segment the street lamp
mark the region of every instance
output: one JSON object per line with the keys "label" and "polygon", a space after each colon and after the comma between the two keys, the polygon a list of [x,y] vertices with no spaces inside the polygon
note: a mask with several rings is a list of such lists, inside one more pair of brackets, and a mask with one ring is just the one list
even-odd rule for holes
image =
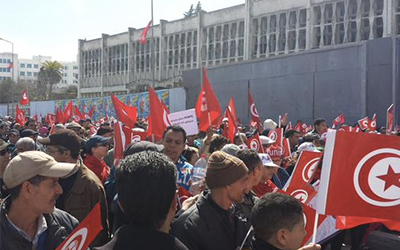
{"label": "street lamp", "polygon": [[[14,80],[14,66],[15,68],[14,61],[14,46],[13,42],[7,40],[2,38],[0,38],[0,40],[10,43],[12,46],[12,61],[11,59],[12,67],[12,82],[15,83]],[[11,90],[12,94],[11,92],[12,97],[11,95],[12,101],[12,112],[11,112],[13,116],[15,116],[14,113],[14,86],[11,87]]]}

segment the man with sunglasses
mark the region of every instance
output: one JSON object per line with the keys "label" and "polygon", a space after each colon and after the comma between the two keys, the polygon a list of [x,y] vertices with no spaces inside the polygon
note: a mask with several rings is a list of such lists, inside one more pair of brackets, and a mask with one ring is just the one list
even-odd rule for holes
{"label": "man with sunglasses", "polygon": [[69,213],[75,217],[81,222],[90,212],[95,205],[100,201],[102,222],[103,229],[92,244],[91,247],[102,245],[108,241],[109,235],[108,212],[108,207],[106,201],[106,197],[104,188],[101,182],[97,176],[85,166],[80,156],[80,142],[81,140],[75,132],[69,129],[60,129],[60,130],[51,135],[47,138],[44,138],[40,141],[45,145],[47,145],[46,153],[52,156],[57,162],[75,163],[77,166],[68,178],[60,179],[60,184],[64,191],[57,201],[56,207]]}

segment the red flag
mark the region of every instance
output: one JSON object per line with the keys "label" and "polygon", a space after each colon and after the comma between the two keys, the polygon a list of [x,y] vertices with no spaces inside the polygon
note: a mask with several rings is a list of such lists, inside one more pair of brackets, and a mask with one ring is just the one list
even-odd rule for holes
{"label": "red flag", "polygon": [[236,111],[235,104],[233,97],[231,97],[228,105],[228,109],[229,109],[231,113],[236,125],[238,125],[239,124],[237,115]]}
{"label": "red flag", "polygon": [[89,246],[93,241],[102,229],[103,229],[101,221],[101,214],[100,203],[97,203],[92,210],[79,225],[70,235],[60,246],[56,248],[56,250],[73,249],[88,249]]}
{"label": "red flag", "polygon": [[270,131],[268,135],[268,136],[270,139],[275,141],[276,142],[272,145],[278,147],[282,147],[283,143],[283,128],[277,128],[275,129]]}
{"label": "red flag", "polygon": [[152,23],[152,21],[149,21],[148,25],[145,28],[142,33],[140,40],[139,40],[142,45],[145,45],[147,43],[147,39],[146,39],[148,31]]}
{"label": "red flag", "polygon": [[21,105],[28,105],[29,103],[28,94],[27,96],[27,92],[26,89],[23,93],[21,98],[19,102]]}
{"label": "red flag", "polygon": [[264,150],[261,142],[260,139],[259,135],[257,133],[252,136],[253,137],[248,138],[247,143],[248,148],[253,150],[259,153],[264,153]]}
{"label": "red flag", "polygon": [[90,137],[91,137],[96,134],[99,128],[98,126],[90,126]]}
{"label": "red flag", "polygon": [[387,111],[387,115],[386,130],[386,134],[391,134],[391,133],[393,130],[394,114],[394,106],[395,105],[391,104]]}
{"label": "red flag", "polygon": [[171,124],[168,117],[168,110],[165,109],[159,99],[155,91],[150,87],[149,88],[149,93],[150,113],[149,122],[151,125],[151,127],[149,127],[149,135],[154,135],[156,140],[160,140],[166,128],[171,125]]}
{"label": "red flag", "polygon": [[299,132],[303,135],[307,133],[307,131],[308,127],[306,123],[304,123],[301,121],[299,121],[294,128],[294,130],[298,131]]}
{"label": "red flag", "polygon": [[361,129],[364,130],[368,129],[369,127],[370,121],[368,117],[366,117],[357,121],[359,122],[358,123]]}
{"label": "red flag", "polygon": [[348,229],[361,225],[366,224],[377,222],[381,222],[382,223],[391,230],[399,231],[400,233],[400,223],[399,221],[395,221],[387,220],[379,218],[367,217],[346,216],[336,216],[336,228],[341,230]]}
{"label": "red flag", "polygon": [[369,124],[369,130],[371,131],[375,131],[376,129],[377,123],[377,119],[376,114],[374,114],[372,119]]}
{"label": "red flag", "polygon": [[79,117],[79,119],[84,119],[85,117],[77,106],[74,106],[74,110],[75,116]]}
{"label": "red flag", "polygon": [[349,126],[345,125],[347,126],[341,126],[338,130],[338,131],[347,132],[360,132],[360,128],[358,126],[354,127]]}
{"label": "red flag", "polygon": [[25,114],[23,110],[19,108],[19,106],[17,103],[16,108],[16,122],[23,126],[25,122]]}
{"label": "red flag", "polygon": [[64,115],[62,110],[60,109],[62,108],[58,109],[56,113],[56,117],[55,122],[58,123],[64,124]]}
{"label": "red flag", "polygon": [[[376,134],[352,133],[329,130],[327,136],[318,199],[318,204],[317,209],[322,214],[349,216],[374,217],[400,221],[400,213],[398,212],[400,208],[400,138],[396,137]],[[347,206],[341,204],[352,204]]]}
{"label": "red flag", "polygon": [[9,69],[13,68],[13,62],[9,62],[9,66],[8,64],[7,69]]}
{"label": "red flag", "polygon": [[345,123],[345,118],[343,114],[340,114],[339,116],[334,119],[333,124],[333,128],[335,128],[339,125]]}
{"label": "red flag", "polygon": [[72,117],[73,113],[73,105],[71,100],[64,111],[64,118],[63,120],[65,123],[68,122],[71,117]]}
{"label": "red flag", "polygon": [[199,120],[199,130],[203,131],[207,131],[211,125],[217,125],[218,123],[221,112],[221,109],[217,98],[214,92],[207,76],[206,70],[203,66],[203,82],[202,89],[199,95],[196,106],[196,114]]}
{"label": "red flag", "polygon": [[290,130],[293,129],[292,124],[290,121],[286,127],[286,130]]}
{"label": "red flag", "polygon": [[128,106],[123,103],[116,97],[112,94],[111,93],[111,97],[118,119],[119,120],[127,126],[134,129],[137,118],[137,108],[133,106]]}
{"label": "red flag", "polygon": [[291,155],[291,150],[289,140],[290,139],[287,138],[283,139],[283,147],[282,145],[283,151],[283,156],[284,158],[292,156]]}
{"label": "red flag", "polygon": [[232,144],[233,142],[234,144],[234,138],[238,131],[238,129],[233,116],[228,107],[226,110],[226,111],[228,118],[228,138]]}
{"label": "red flag", "polygon": [[146,131],[140,132],[142,131],[132,131],[132,141],[135,142],[141,141],[145,141],[147,137],[147,133]]}
{"label": "red flag", "polygon": [[257,110],[254,102],[253,99],[250,89],[248,89],[248,100],[249,104],[250,112],[252,118],[252,122],[258,125],[256,126],[259,127],[261,126],[261,120],[259,114]]}
{"label": "red flag", "polygon": [[126,147],[129,143],[131,143],[132,134],[131,129],[127,127],[122,125],[121,122],[118,122],[114,124],[114,167],[118,167],[121,161],[124,157],[123,153]]}
{"label": "red flag", "polygon": [[303,151],[302,151],[298,159],[290,179],[288,182],[291,185],[298,187],[304,186],[310,182],[314,172],[318,165],[321,158],[322,154],[321,152]]}

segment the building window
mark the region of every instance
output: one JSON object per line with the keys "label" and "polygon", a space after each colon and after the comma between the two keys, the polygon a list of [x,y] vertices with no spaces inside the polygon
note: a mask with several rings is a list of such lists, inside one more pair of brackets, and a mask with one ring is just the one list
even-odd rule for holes
{"label": "building window", "polygon": [[73,69],[76,70],[78,69],[78,66],[73,66]]}
{"label": "building window", "polygon": [[25,68],[25,63],[21,63],[20,66],[20,68]]}
{"label": "building window", "polygon": [[32,64],[27,64],[27,68],[32,68]]}
{"label": "building window", "polygon": [[32,72],[27,72],[27,76],[32,76]]}
{"label": "building window", "polygon": [[33,74],[36,78],[38,76],[38,72],[33,72]]}
{"label": "building window", "polygon": [[25,72],[23,71],[21,71],[20,74],[20,76],[25,76]]}
{"label": "building window", "polygon": [[38,68],[38,64],[34,64],[34,68],[37,69]]}

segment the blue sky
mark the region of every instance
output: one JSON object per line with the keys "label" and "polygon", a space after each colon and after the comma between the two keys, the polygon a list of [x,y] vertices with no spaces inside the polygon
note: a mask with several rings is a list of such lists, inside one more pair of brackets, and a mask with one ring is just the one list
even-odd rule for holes
{"label": "blue sky", "polygon": [[[0,37],[12,41],[14,45],[14,52],[18,54],[20,58],[30,58],[34,55],[41,55],[52,56],[52,60],[67,61],[75,61],[77,55],[78,39],[92,39],[101,37],[101,33],[112,34],[126,32],[128,27],[141,28],[145,26],[151,18],[150,0],[115,0],[111,1],[99,0],[66,0],[62,1],[56,0],[15,0],[11,1],[2,1],[1,7]],[[158,24],[160,19],[172,21],[183,17],[183,13],[188,10],[191,4],[197,5],[197,0],[154,0],[154,16],[155,24]],[[203,10],[210,11],[235,5],[243,4],[245,0],[201,0]],[[11,52],[11,45],[0,40],[0,52]]]}

